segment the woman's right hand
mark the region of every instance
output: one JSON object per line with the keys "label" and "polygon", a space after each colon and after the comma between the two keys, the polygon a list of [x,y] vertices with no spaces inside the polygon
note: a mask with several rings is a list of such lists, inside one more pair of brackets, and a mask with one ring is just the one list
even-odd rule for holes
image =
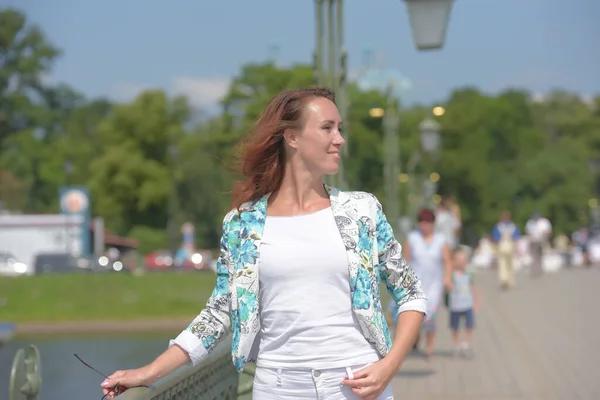
{"label": "woman's right hand", "polygon": [[111,375],[106,380],[101,383],[103,394],[109,399],[111,399],[122,393],[126,390],[130,388],[143,386],[147,386],[152,382],[149,382],[149,374],[146,367],[130,370],[117,371]]}

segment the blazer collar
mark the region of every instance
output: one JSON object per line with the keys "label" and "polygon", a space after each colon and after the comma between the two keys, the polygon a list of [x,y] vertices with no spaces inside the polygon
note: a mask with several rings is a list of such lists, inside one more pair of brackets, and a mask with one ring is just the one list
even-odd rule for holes
{"label": "blazer collar", "polygon": [[[358,232],[356,220],[359,216],[352,198],[349,194],[331,186],[324,184],[325,189],[329,195],[333,214],[347,253],[350,281],[351,294],[353,295],[356,284],[356,279],[361,263],[361,257],[358,250]],[[270,193],[255,201],[244,203],[240,208],[240,213],[245,212],[253,214],[253,219],[263,222],[251,226],[251,234],[246,235],[243,241],[252,240],[255,247],[260,249],[267,212],[268,200],[271,194]],[[255,280],[258,276],[259,263],[257,259],[254,264],[245,264],[245,268],[249,269]],[[253,285],[255,283],[252,279],[240,286],[253,286],[252,290],[257,292],[258,288]]]}
{"label": "blazer collar", "polygon": [[[266,216],[267,210],[268,200],[272,193],[269,193],[256,200],[247,202],[243,204],[239,207],[239,212],[258,212]],[[323,185],[327,192],[330,198],[334,212],[341,206],[346,205],[350,199],[350,196],[346,193],[338,189],[328,185],[324,183]]]}

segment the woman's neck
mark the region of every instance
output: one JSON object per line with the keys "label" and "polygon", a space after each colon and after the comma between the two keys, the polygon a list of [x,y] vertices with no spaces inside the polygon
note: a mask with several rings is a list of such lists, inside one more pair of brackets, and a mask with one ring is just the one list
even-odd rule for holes
{"label": "woman's neck", "polygon": [[425,242],[428,242],[432,240],[434,236],[434,234],[432,233],[425,234],[421,233],[423,238]]}
{"label": "woman's neck", "polygon": [[295,172],[293,168],[286,168],[286,173],[278,190],[273,194],[269,200],[270,205],[278,209],[284,208],[294,214],[310,212],[321,209],[329,202],[329,196],[323,185],[322,176],[313,176],[307,172],[301,173]]}

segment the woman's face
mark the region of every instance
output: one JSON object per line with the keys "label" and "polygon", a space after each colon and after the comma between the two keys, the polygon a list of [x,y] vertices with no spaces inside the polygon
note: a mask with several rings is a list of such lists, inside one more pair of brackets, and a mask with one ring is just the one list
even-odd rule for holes
{"label": "woman's face", "polygon": [[433,222],[425,221],[419,221],[419,228],[422,234],[425,235],[429,235],[433,233],[434,229],[434,224]]}
{"label": "woman's face", "polygon": [[304,113],[304,127],[297,132],[293,133],[286,133],[286,141],[291,148],[293,157],[297,157],[311,173],[325,175],[332,175],[337,173],[339,169],[340,153],[345,141],[341,134],[341,128],[342,122],[336,105],[328,99],[320,97],[307,102]]}

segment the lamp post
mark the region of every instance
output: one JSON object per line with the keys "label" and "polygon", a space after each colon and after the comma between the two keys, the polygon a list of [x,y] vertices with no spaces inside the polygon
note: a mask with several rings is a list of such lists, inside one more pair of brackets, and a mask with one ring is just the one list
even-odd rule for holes
{"label": "lamp post", "polygon": [[386,213],[393,227],[397,227],[400,219],[400,203],[399,178],[401,170],[401,161],[399,131],[400,116],[399,111],[401,101],[405,99],[412,85],[410,81],[400,70],[391,68],[371,68],[367,67],[357,79],[358,89],[366,91],[375,90],[385,95],[386,99],[385,104],[387,108],[376,107],[369,109],[369,115],[373,118],[382,118],[383,134],[383,154],[384,158],[383,173]]}
{"label": "lamp post", "polygon": [[[420,123],[419,128],[420,132],[421,146],[424,152],[429,154],[431,159],[432,157],[435,164],[436,163],[439,155],[440,139],[440,124],[430,117],[428,117]],[[433,206],[433,198],[437,191],[437,183],[439,180],[439,174],[432,171],[427,180],[425,180],[425,197],[430,206]]]}
{"label": "lamp post", "polygon": [[[70,215],[69,213],[64,213],[64,221],[65,227],[64,231],[65,243],[65,250],[67,254],[71,255],[72,250],[71,245],[71,238]],[[64,177],[65,186],[69,186],[71,182],[71,177],[73,170],[73,165],[70,160],[66,160],[63,165]]]}
{"label": "lamp post", "polygon": [[594,197],[588,201],[591,213],[591,231],[595,234],[600,232],[600,209],[598,205],[598,199],[600,192],[599,188],[600,186],[600,178],[599,174],[600,170],[600,159],[594,159],[589,162],[589,169],[592,174],[593,178],[593,191]]}
{"label": "lamp post", "polygon": [[169,168],[169,189],[168,208],[167,227],[171,257],[174,263],[178,248],[177,239],[178,231],[176,223],[177,201],[175,167],[177,158],[179,153],[176,145],[172,144],[168,146]]}
{"label": "lamp post", "polygon": [[398,132],[399,124],[398,101],[393,95],[394,91],[395,81],[391,79],[387,91],[387,109],[385,112],[383,121],[384,131],[384,152],[385,156],[384,165],[384,172],[385,192],[387,211],[386,211],[394,229],[399,222],[400,201],[399,196],[400,154],[399,137]]}
{"label": "lamp post", "polygon": [[[315,50],[313,57],[315,84],[328,86],[335,90],[337,103],[344,125],[346,145],[341,156],[339,173],[334,176],[325,177],[328,183],[343,189],[347,187],[345,173],[345,160],[349,153],[350,140],[348,117],[349,102],[347,90],[347,53],[344,43],[343,6],[343,0],[315,0],[316,35]],[[420,50],[440,49],[444,45],[448,21],[454,0],[402,0],[406,3],[415,46]]]}
{"label": "lamp post", "polygon": [[343,28],[343,0],[315,0],[316,10],[316,49],[313,56],[315,81],[316,84],[332,88],[336,93],[336,101],[343,123],[345,134],[346,144],[341,155],[338,174],[326,177],[327,184],[343,189],[347,188],[345,173],[345,160],[348,156],[349,140],[349,122],[347,117],[349,104],[347,92],[347,53],[344,45]]}

